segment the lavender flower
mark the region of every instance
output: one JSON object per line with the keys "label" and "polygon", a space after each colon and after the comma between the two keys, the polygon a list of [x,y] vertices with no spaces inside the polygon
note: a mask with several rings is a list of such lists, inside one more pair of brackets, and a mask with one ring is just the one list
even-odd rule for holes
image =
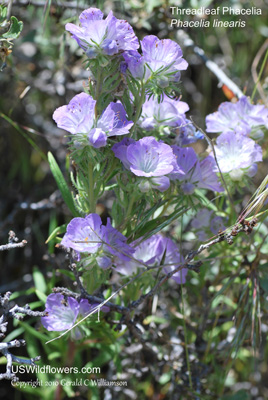
{"label": "lavender flower", "polygon": [[[137,241],[131,244],[135,251],[133,258],[138,261],[131,260],[124,262],[118,259],[115,259],[115,270],[124,275],[129,275],[137,272],[141,265],[141,263],[145,264],[149,267],[155,267],[167,264],[171,264],[163,267],[163,272],[167,274],[177,268],[179,265],[184,263],[184,259],[180,254],[176,244],[170,239],[157,234],[156,234],[138,244]],[[185,278],[188,270],[184,268],[180,271],[176,272],[171,278],[178,283],[185,283]]]}
{"label": "lavender flower", "polygon": [[150,36],[145,36],[141,43],[142,52],[146,63],[148,63],[151,70],[155,72],[159,72],[165,70],[164,75],[174,73],[172,80],[179,80],[180,76],[180,70],[184,70],[188,68],[188,64],[182,57],[182,51],[179,45],[175,42],[169,39],[160,40],[159,38],[153,35],[148,35]]}
{"label": "lavender flower", "polygon": [[233,131],[245,135],[250,136],[255,139],[263,138],[263,129],[268,129],[268,109],[263,105],[255,105],[251,104],[249,99],[245,96],[242,96],[237,103],[225,102],[220,105],[218,111],[208,115],[206,118],[207,132],[220,132]]}
{"label": "lavender flower", "polygon": [[161,176],[165,175],[173,171],[174,167],[175,157],[173,153],[172,148],[168,145],[164,143],[158,142],[152,137],[144,137],[137,142],[129,145],[127,149],[127,158],[130,163],[130,169],[135,175],[140,176],[150,177]]}
{"label": "lavender flower", "polygon": [[195,218],[192,220],[191,225],[194,229],[199,230],[202,228],[209,226],[209,224],[213,211],[205,208],[198,211]]}
{"label": "lavender flower", "polygon": [[104,239],[105,241],[105,233],[102,226],[102,222],[100,216],[96,214],[91,214],[84,218],[78,217],[71,220],[67,227],[67,231],[63,238],[61,243],[64,247],[73,249],[79,252],[96,253],[102,245]]}
{"label": "lavender flower", "polygon": [[180,170],[176,164],[176,159],[170,146],[161,142],[157,142],[153,137],[144,137],[138,141],[127,145],[127,140],[123,141],[112,148],[116,157],[120,159],[126,168],[139,177],[145,177],[151,179],[146,183],[141,183],[140,189],[144,191],[149,190],[149,181],[151,186],[156,188],[160,191],[166,190],[170,185],[169,178],[165,176],[174,170]]}
{"label": "lavender flower", "polygon": [[185,118],[184,122],[179,128],[179,132],[175,140],[176,144],[180,147],[187,146],[190,144],[194,143],[198,140],[204,139],[204,135],[200,131],[195,128],[191,121],[186,118]]}
{"label": "lavender flower", "polygon": [[158,235],[154,235],[149,238],[143,241],[137,245],[137,241],[133,242],[131,246],[134,250],[133,258],[136,260],[131,259],[127,262],[123,262],[123,261],[119,259],[115,259],[116,271],[117,271],[124,275],[130,275],[137,272],[141,265],[139,261],[149,266],[154,266],[159,264],[161,260],[161,256],[163,255],[164,249],[162,240],[162,236]]}
{"label": "lavender flower", "polygon": [[127,238],[114,228],[113,228],[109,219],[108,218],[106,226],[102,225],[101,218],[96,214],[93,213],[84,218],[73,218],[67,227],[67,231],[63,238],[61,243],[64,247],[73,249],[80,253],[88,253],[93,254],[98,253],[96,258],[99,266],[104,269],[111,267],[113,256],[116,256],[123,260],[129,260],[129,256],[135,251],[127,244]]}
{"label": "lavender flower", "polygon": [[142,118],[140,118],[140,126],[146,130],[151,130],[156,127],[163,126],[178,127],[185,123],[185,118],[184,116],[185,112],[189,110],[189,106],[184,102],[177,100],[170,99],[170,98],[164,94],[163,101],[159,103],[157,98],[152,96],[149,100],[147,99],[144,104],[142,110]]}
{"label": "lavender flower", "polygon": [[123,53],[123,56],[125,61],[126,62],[121,65],[121,72],[129,70],[131,74],[134,78],[146,81],[150,78],[151,74],[151,72],[147,66],[146,67],[146,62],[144,56],[141,55],[138,51],[134,50],[132,51],[128,51]]}
{"label": "lavender flower", "polygon": [[112,226],[109,218],[108,217],[106,226],[104,228],[105,236],[106,240],[105,240],[107,244],[104,245],[103,250],[113,255],[118,257],[123,260],[127,261],[131,259],[127,256],[134,254],[134,250],[125,242],[127,242],[127,238],[114,228]]}
{"label": "lavender flower", "polygon": [[98,8],[89,8],[81,13],[79,17],[81,28],[71,23],[66,23],[66,30],[70,32],[79,45],[85,52],[88,58],[91,59],[95,58],[99,55],[103,55],[112,56],[124,50],[136,50],[139,46],[138,40],[134,33],[133,29],[125,20],[118,20],[113,14],[111,10],[106,19],[103,19],[103,14]]}
{"label": "lavender flower", "polygon": [[252,166],[257,162],[262,161],[262,148],[251,139],[244,135],[232,132],[225,132],[220,135],[217,139],[215,147],[216,154],[219,167],[222,173],[229,173],[231,178],[234,180],[240,180],[243,175],[249,171],[251,175],[256,170],[255,166],[252,170]]}
{"label": "lavender flower", "polygon": [[210,155],[200,163],[194,149],[189,147],[183,148],[176,146],[172,146],[174,154],[175,154],[178,166],[182,172],[176,170],[169,175],[170,179],[174,180],[178,179],[181,183],[181,189],[185,194],[189,195],[193,194],[196,188],[204,188],[215,191],[221,191],[223,190],[219,182],[216,173],[212,170],[215,166],[215,161]]}
{"label": "lavender flower", "polygon": [[[180,255],[178,247],[176,245],[171,239],[167,238],[163,238],[163,240],[165,244],[165,257],[163,263],[166,264],[171,264],[163,268],[163,271],[167,274],[170,272],[175,270],[179,265],[184,263],[184,258]],[[174,274],[173,274],[171,278],[177,283],[180,284],[180,283],[184,284],[186,280],[186,276],[188,272],[188,268],[184,268],[179,271]]]}
{"label": "lavender flower", "polygon": [[222,218],[218,216],[213,216],[215,215],[213,211],[212,210],[204,209],[200,209],[197,214],[195,218],[192,220],[191,225],[192,227],[195,231],[195,233],[200,241],[204,241],[211,237],[211,234],[215,234],[214,235],[218,234],[219,230],[225,230],[224,222]]}
{"label": "lavender flower", "polygon": [[[44,327],[49,331],[62,331],[70,329],[74,326],[76,322],[79,317],[83,318],[99,305],[97,304],[89,304],[88,300],[82,299],[79,303],[75,298],[69,297],[65,300],[63,295],[59,293],[52,293],[47,297],[45,310],[48,314],[48,316],[42,317],[41,321]],[[76,340],[82,338],[83,334],[80,328],[76,327],[71,333],[71,337]],[[105,312],[109,311],[109,307],[104,306],[100,309]]]}
{"label": "lavender flower", "polygon": [[147,81],[153,74],[157,77],[157,81],[160,87],[164,87],[168,86],[168,81],[178,81],[180,78],[180,71],[187,68],[188,64],[182,57],[182,51],[179,45],[175,42],[169,39],[160,40],[154,35],[145,36],[141,42],[141,46],[143,55],[140,55],[137,51],[125,52],[123,55],[126,63],[130,72],[134,78],[143,79]]}
{"label": "lavender flower", "polygon": [[157,127],[165,127],[162,132],[169,134],[171,129],[166,127],[179,128],[179,132],[175,142],[180,146],[188,145],[195,142],[199,139],[203,139],[203,134],[194,127],[191,121],[186,118],[185,114],[189,109],[188,104],[179,100],[172,99],[164,94],[162,102],[158,103],[158,98],[153,96],[145,101],[142,110],[142,115],[139,121],[141,127],[148,131],[152,130]]}
{"label": "lavender flower", "polygon": [[215,171],[218,171],[214,157],[211,154],[204,159],[200,162],[200,167],[202,179],[198,184],[198,187],[201,188],[208,189],[213,191],[220,192],[224,190],[220,182],[219,181]]}
{"label": "lavender flower", "polygon": [[126,113],[123,106],[120,102],[114,103],[110,103],[97,121],[94,121],[94,112],[96,101],[89,95],[85,93],[80,93],[73,98],[68,105],[65,105],[56,109],[53,115],[53,118],[57,124],[58,127],[66,130],[72,134],[81,135],[83,140],[86,139],[86,143],[96,148],[105,146],[107,141],[107,137],[128,134],[134,122],[126,120]]}

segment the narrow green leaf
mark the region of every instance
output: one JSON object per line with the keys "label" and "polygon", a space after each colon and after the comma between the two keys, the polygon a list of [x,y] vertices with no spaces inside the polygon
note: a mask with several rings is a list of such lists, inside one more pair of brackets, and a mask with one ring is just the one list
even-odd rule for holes
{"label": "narrow green leaf", "polygon": [[48,160],[50,165],[51,171],[55,179],[59,189],[66,204],[71,212],[73,216],[77,217],[79,214],[75,207],[75,206],[72,195],[70,191],[62,173],[54,157],[51,152],[48,152]]}
{"label": "narrow green leaf", "polygon": [[38,290],[35,291],[37,297],[44,303],[46,303],[47,296],[42,292],[41,292]]}
{"label": "narrow green leaf", "polygon": [[218,295],[212,302],[211,307],[212,309],[216,308],[219,304],[219,303],[223,303],[236,310],[237,306],[231,299],[226,296],[222,295]]}
{"label": "narrow green leaf", "polygon": [[61,234],[66,232],[67,224],[64,224],[60,226],[55,228],[51,233],[46,241],[46,245],[48,243],[57,236]]}
{"label": "narrow green leaf", "polygon": [[145,239],[159,232],[167,226],[176,219],[177,219],[182,215],[186,213],[186,212],[190,209],[183,206],[168,216],[165,216],[157,218],[146,223],[144,227],[136,233],[135,238],[136,239],[142,236],[144,240]]}
{"label": "narrow green leaf", "polygon": [[158,324],[162,324],[167,323],[167,319],[165,319],[165,318],[154,315],[150,315],[148,316],[143,320],[143,324],[148,325],[152,322],[154,322]]}
{"label": "narrow green leaf", "polygon": [[33,278],[36,289],[42,293],[45,293],[46,291],[46,282],[43,275],[37,266],[35,266],[33,270]]}
{"label": "narrow green leaf", "polygon": [[[27,323],[23,321],[19,321],[19,325],[24,328],[26,332],[30,332],[28,333],[34,337],[32,338],[36,338],[42,342],[46,342],[50,337],[49,336],[45,334],[40,331],[36,330],[35,328],[31,326]],[[52,341],[52,343],[53,347],[57,347],[57,343],[54,342],[54,345]]]}
{"label": "narrow green leaf", "polygon": [[237,276],[237,274],[233,276],[229,279],[224,284],[221,288],[215,295],[212,299],[211,302],[212,304],[216,298],[224,293],[230,286],[234,281]]}
{"label": "narrow green leaf", "polygon": [[23,132],[25,131],[15,122],[10,118],[4,114],[2,113],[0,113],[0,117],[4,119],[18,131],[29,143],[40,155],[46,162],[47,160],[47,159],[45,155],[35,142],[34,142],[28,134],[27,132]]}

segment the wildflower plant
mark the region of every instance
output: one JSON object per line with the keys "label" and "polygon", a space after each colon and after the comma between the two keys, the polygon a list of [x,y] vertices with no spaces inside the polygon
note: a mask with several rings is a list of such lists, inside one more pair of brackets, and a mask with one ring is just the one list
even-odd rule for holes
{"label": "wildflower plant", "polygon": [[[74,166],[71,178],[74,189],[71,194],[52,155],[49,156],[51,168],[64,198],[73,216],[66,227],[56,229],[49,240],[61,232],[60,247],[69,253],[77,269],[83,290],[91,296],[90,290],[99,290],[101,284],[108,284],[110,278],[117,273],[122,285],[130,289],[133,279],[137,289],[134,297],[142,296],[144,290],[152,290],[152,281],[160,277],[171,278],[178,284],[185,284],[188,268],[195,268],[185,262],[181,246],[163,233],[166,227],[190,210],[196,210],[202,206],[208,193],[224,193],[224,176],[234,181],[239,180],[245,173],[249,178],[256,173],[257,163],[262,161],[262,150],[256,140],[262,138],[257,132],[267,128],[267,110],[262,106],[251,105],[245,96],[235,104],[222,104],[218,112],[206,117],[208,132],[219,132],[214,148],[209,147],[206,154],[197,154],[191,145],[197,141],[203,139],[205,135],[185,116],[190,107],[177,97],[182,72],[188,65],[178,44],[170,39],[161,40],[152,35],[146,36],[139,42],[132,28],[126,21],[118,20],[111,11],[105,19],[99,9],[91,8],[82,12],[79,18],[80,26],[68,22],[66,29],[84,51],[86,59],[85,64],[89,74],[89,83],[84,92],[75,95],[68,104],[56,109],[52,117],[59,128],[69,133],[69,157]],[[209,225],[211,232],[217,235],[217,229],[223,228],[226,221],[212,211],[203,208],[191,225],[199,238],[208,239]],[[114,201],[107,211],[109,217],[106,221],[96,212],[103,196],[110,196]],[[78,311],[78,303],[74,306],[68,303],[70,317],[68,324],[73,327]],[[58,324],[50,323],[50,317],[43,317],[44,324],[51,330]],[[54,312],[60,294],[46,306]],[[237,124],[229,122],[235,114]],[[249,118],[243,119],[243,109]],[[104,307],[109,298],[101,303]]]}
{"label": "wildflower plant", "polygon": [[[190,389],[194,391],[191,376],[185,321],[183,297],[185,284],[195,279],[203,263],[195,258],[215,245],[222,246],[223,254],[239,233],[251,233],[257,221],[250,215],[259,210],[267,198],[266,181],[262,184],[254,199],[239,218],[235,219],[237,206],[233,204],[231,195],[254,176],[263,157],[260,143],[268,127],[267,108],[252,104],[245,95],[235,103],[223,103],[218,111],[206,117],[207,131],[218,135],[202,153],[195,144],[208,136],[190,120],[188,104],[181,99],[179,85],[183,83],[183,72],[189,66],[178,43],[169,39],[160,39],[153,35],[145,36],[140,42],[129,22],[118,19],[110,12],[107,17],[98,8],[90,8],[80,13],[79,24],[67,23],[65,28],[83,51],[84,65],[88,73],[88,84],[52,114],[54,122],[68,136],[67,163],[69,168],[71,185],[67,183],[53,155],[49,153],[48,158],[51,169],[69,211],[67,223],[55,228],[47,241],[57,241],[57,248],[67,256],[69,270],[64,272],[75,288],[54,287],[45,300],[45,314],[41,319],[43,330],[52,341],[68,333],[69,342],[84,346],[94,329],[99,340],[117,342],[127,331],[157,358],[157,351],[148,345],[151,332],[143,330],[144,316],[136,316],[144,303],[155,295],[164,285],[175,288],[180,295],[182,313],[179,317],[184,325],[185,355]],[[189,238],[205,242],[195,249],[183,246]],[[121,350],[115,346],[116,359]],[[92,322],[98,318],[101,328]],[[205,352],[209,353],[210,340]],[[214,271],[208,271],[211,277]]]}

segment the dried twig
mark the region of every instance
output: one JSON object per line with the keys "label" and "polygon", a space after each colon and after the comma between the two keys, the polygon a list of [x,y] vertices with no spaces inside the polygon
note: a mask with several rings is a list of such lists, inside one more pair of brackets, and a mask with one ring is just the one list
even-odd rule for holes
{"label": "dried twig", "polygon": [[[45,316],[47,314],[44,310],[43,312],[37,311],[32,311],[27,303],[23,308],[17,305],[11,307],[10,300],[11,292],[7,292],[4,296],[0,296],[0,305],[3,310],[3,312],[0,318],[0,338],[4,338],[7,330],[8,319],[15,318],[20,320],[26,315],[32,316],[39,317]],[[7,358],[6,372],[0,374],[0,380],[7,379],[14,381],[18,381],[16,374],[12,372],[12,364],[13,362],[30,365],[35,365],[35,362],[40,360],[40,355],[34,358],[28,359],[24,359],[16,356],[10,353],[9,349],[25,346],[26,344],[25,340],[20,340],[16,339],[9,342],[4,342],[0,343],[0,352]]]}
{"label": "dried twig", "polygon": [[0,251],[10,250],[16,248],[22,248],[26,246],[27,242],[26,240],[22,240],[21,242],[18,242],[18,239],[13,231],[10,231],[9,233],[9,237],[8,241],[9,243],[4,245],[0,245]]}

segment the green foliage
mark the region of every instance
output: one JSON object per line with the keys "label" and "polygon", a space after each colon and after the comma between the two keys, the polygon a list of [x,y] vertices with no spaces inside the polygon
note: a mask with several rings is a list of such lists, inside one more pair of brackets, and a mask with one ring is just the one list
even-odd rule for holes
{"label": "green foliage", "polygon": [[62,173],[54,157],[50,151],[48,154],[48,160],[51,170],[59,189],[66,204],[74,217],[78,216],[80,215],[75,206],[74,198],[70,192],[70,191]]}
{"label": "green foliage", "polygon": [[11,19],[11,25],[8,31],[2,35],[2,37],[8,40],[12,40],[18,38],[23,28],[23,22],[19,21],[18,20],[16,17],[12,16]]}
{"label": "green foliage", "polygon": [[[45,343],[60,334],[46,331],[36,319],[28,318],[23,321],[14,321],[14,329],[5,340],[23,337],[28,342],[24,357],[41,355],[40,366],[49,365],[54,367],[75,366],[101,367],[101,373],[86,375],[90,378],[107,378],[107,371],[116,378],[121,379],[121,371],[127,377],[129,389],[135,391],[138,399],[166,398],[238,400],[250,398],[249,390],[236,390],[239,384],[247,382],[250,388],[256,386],[264,399],[266,391],[264,383],[268,350],[265,332],[261,332],[260,323],[266,328],[268,282],[267,265],[267,225],[265,221],[248,237],[243,234],[236,237],[233,245],[219,243],[199,257],[203,263],[199,274],[189,270],[186,284],[181,288],[170,279],[159,290],[156,295],[146,301],[143,309],[136,312],[136,322],[144,331],[145,344],[141,351],[132,351],[132,345],[139,345],[139,339],[127,329],[118,312],[102,313],[99,324],[95,315],[87,319],[84,329],[88,336],[74,344],[68,335],[51,343]],[[15,62],[5,74],[4,93],[1,103],[4,138],[1,142],[5,158],[5,142],[12,151],[12,158],[4,159],[2,181],[3,188],[10,187],[13,195],[4,199],[6,217],[19,201],[14,187],[22,187],[22,199],[30,203],[49,198],[54,187],[50,182],[43,151],[52,150],[61,166],[66,162],[62,154],[62,138],[56,142],[50,123],[53,110],[71,97],[70,91],[82,91],[81,81],[86,78],[77,72],[82,69],[78,56],[77,46],[71,43],[64,31],[64,23],[73,21],[82,6],[89,7],[90,3],[78,1],[78,9],[66,9],[49,1],[44,8],[31,5],[20,6],[25,15],[23,36],[18,40],[32,45],[36,55],[30,57],[27,53],[22,60],[14,55]],[[200,192],[192,204],[182,200],[175,188],[170,205],[161,194],[150,193],[147,198],[136,197],[132,206],[129,201],[137,186],[134,181],[125,186],[126,172],[116,180],[120,162],[111,160],[104,150],[100,158],[95,154],[74,154],[69,165],[71,186],[66,180],[52,153],[48,155],[51,170],[63,198],[72,216],[85,216],[97,203],[104,211],[131,241],[147,237],[161,231],[180,242],[184,255],[190,250],[196,250],[201,243],[191,229],[191,221],[196,209],[202,204],[227,220],[227,226],[235,221],[237,215],[232,214],[224,196],[215,199]],[[54,246],[65,232],[70,215],[64,215],[64,211],[57,206],[53,209],[19,211],[12,220],[17,229],[32,228],[36,223],[50,246],[48,255],[43,241],[34,237],[27,258],[13,257],[11,252],[3,264],[12,281],[21,280],[21,286],[13,293],[13,300],[28,297],[31,309],[43,309],[46,298],[54,286],[66,286],[75,280],[74,273],[66,269],[68,263],[62,251],[59,263],[55,262]],[[190,31],[192,39],[213,59],[222,57],[229,75],[234,76],[242,88],[247,84],[249,93],[254,84],[249,77],[253,59],[263,41],[264,14],[260,17],[250,16],[247,29],[223,31],[194,29]],[[123,18],[132,18],[139,27],[145,27],[150,33],[169,31],[171,39],[175,39],[176,29],[170,31],[168,9],[158,11],[159,2],[133,0],[114,4],[114,11]],[[182,86],[183,100],[187,101],[195,114],[204,116],[216,108],[219,102],[225,99],[209,72],[196,60],[191,69],[191,79],[198,94],[193,96]],[[91,259],[92,264],[78,264],[78,272],[82,275],[89,293],[100,290],[106,299],[125,282],[130,279],[113,272],[113,281],[108,270],[102,274]],[[84,378],[86,374],[40,373],[20,376],[21,380],[34,379],[51,382],[51,387],[17,389],[16,397],[51,400],[60,393],[56,383],[64,379],[69,382]],[[162,272],[154,270],[146,273],[111,300],[116,304],[127,305],[151,289]],[[104,397],[103,388],[66,386],[62,389],[62,397],[84,396],[93,399],[100,399]],[[100,97],[100,109],[109,102],[115,89],[120,93],[123,84],[114,64],[113,73],[102,82],[110,93]],[[19,14],[6,29],[2,37],[11,42],[19,37],[22,27]],[[243,200],[255,191],[249,186],[233,194],[237,213],[244,207]],[[137,103],[130,101],[123,89],[122,101],[130,118],[137,112]],[[190,357],[190,369],[194,387],[199,385],[201,393],[190,389],[189,372],[186,363],[186,347]],[[141,88],[137,82],[128,80],[128,85],[137,100]],[[0,7],[0,24],[6,24],[7,7]],[[32,88],[24,99],[18,98],[28,81]],[[34,276],[29,288],[21,277],[28,273]],[[204,0],[199,5],[197,1],[188,2],[191,7],[207,6],[211,1]],[[90,159],[94,182],[92,186],[87,178]],[[71,163],[80,157],[81,167],[78,173]],[[118,400],[125,399],[128,394],[117,392]],[[90,81],[89,92],[94,93],[96,86]],[[25,129],[27,125],[32,127],[39,135]],[[261,374],[262,380],[257,382],[256,371]],[[62,93],[61,82],[69,88]],[[43,81],[41,70],[49,77]],[[16,266],[11,276],[10,264]],[[132,216],[129,226],[127,214]],[[183,297],[184,310],[180,309]],[[37,19],[41,23],[32,25]],[[30,111],[34,104],[36,111]],[[105,177],[104,183],[98,177]]]}

